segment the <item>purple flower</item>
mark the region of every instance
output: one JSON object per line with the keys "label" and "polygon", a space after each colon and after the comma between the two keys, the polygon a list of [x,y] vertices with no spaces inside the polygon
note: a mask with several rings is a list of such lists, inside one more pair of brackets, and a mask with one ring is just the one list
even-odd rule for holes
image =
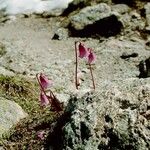
{"label": "purple flower", "polygon": [[89,54],[87,57],[88,62],[89,64],[94,63],[96,59],[96,55],[94,53],[91,48],[88,48]]}
{"label": "purple flower", "polygon": [[79,45],[78,50],[79,48],[79,57],[82,58],[86,57],[90,54],[89,53],[86,47],[83,43],[80,42]]}
{"label": "purple flower", "polygon": [[40,99],[41,106],[46,106],[50,103],[48,97],[43,93],[45,92],[41,92],[40,95],[39,101]]}
{"label": "purple flower", "polygon": [[39,82],[40,80],[41,85],[44,89],[48,89],[47,88],[52,86],[53,83],[51,79],[50,81],[45,75],[41,73],[39,77]]}

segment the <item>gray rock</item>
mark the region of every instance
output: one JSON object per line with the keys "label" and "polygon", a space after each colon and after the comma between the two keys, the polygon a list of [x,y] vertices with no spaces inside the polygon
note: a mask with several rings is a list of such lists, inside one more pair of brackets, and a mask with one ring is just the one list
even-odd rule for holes
{"label": "gray rock", "polygon": [[89,37],[97,35],[105,36],[106,37],[115,35],[121,32],[122,27],[122,23],[118,20],[118,13],[117,15],[113,12],[112,12],[110,7],[105,3],[101,3],[96,5],[86,7],[84,8],[78,13],[70,17],[70,26],[71,35],[74,36],[85,37]]}
{"label": "gray rock", "polygon": [[95,1],[91,0],[73,0],[69,5],[69,7],[65,10],[63,14],[67,15],[72,12],[77,10],[78,12],[78,10],[83,8],[87,6],[91,6],[96,4],[103,3],[111,4],[111,0],[93,0]]}
{"label": "gray rock", "polygon": [[146,30],[150,31],[150,3],[148,3],[144,6],[146,17]]}
{"label": "gray rock", "polygon": [[6,52],[7,52],[4,44],[0,42],[0,57],[6,54]]}
{"label": "gray rock", "polygon": [[83,96],[80,95],[72,97],[69,102],[64,115],[60,119],[54,128],[54,132],[50,135],[49,144],[51,150],[55,149],[60,150],[79,150],[77,149],[86,150],[106,150],[110,149],[115,150],[124,150],[128,149],[141,150],[148,150],[150,146],[149,111],[150,88],[150,84],[145,84],[145,81],[138,82],[133,80],[126,81],[126,85],[118,86],[122,84],[121,81],[117,86],[113,83],[105,85],[105,89],[102,89],[101,92],[87,93]]}
{"label": "gray rock", "polygon": [[111,9],[113,9],[111,10],[120,14],[128,13],[130,11],[130,7],[128,5],[124,4],[115,4],[117,5],[112,5]]}
{"label": "gray rock", "polygon": [[103,3],[93,6],[90,6],[83,9],[78,13],[75,15],[71,16],[70,21],[71,19],[71,25],[74,29],[78,30],[82,30],[83,29],[88,25],[90,25],[94,23],[99,20],[103,19],[110,16],[111,14],[111,9],[107,4]]}
{"label": "gray rock", "polygon": [[0,112],[0,139],[4,133],[8,132],[10,128],[19,122],[21,118],[22,119],[25,118],[27,115],[22,109],[19,105],[12,101],[4,99],[5,98],[0,97],[0,109],[1,107]]}
{"label": "gray rock", "polygon": [[6,150],[1,146],[0,146],[0,150]]}
{"label": "gray rock", "polygon": [[118,13],[118,18],[120,22],[121,20],[121,24],[122,23],[124,28],[124,32],[125,34],[128,33],[132,33],[132,31],[135,32],[135,30],[143,30],[145,27],[145,23],[143,19],[142,21],[142,18],[139,13],[135,10],[134,10],[132,11],[131,11],[127,13],[127,12],[123,14],[119,13],[121,14]]}
{"label": "gray rock", "polygon": [[54,36],[53,35],[52,39],[57,40],[63,40],[67,39],[69,35],[68,30],[69,29],[63,28],[58,28],[60,29],[56,30]]}

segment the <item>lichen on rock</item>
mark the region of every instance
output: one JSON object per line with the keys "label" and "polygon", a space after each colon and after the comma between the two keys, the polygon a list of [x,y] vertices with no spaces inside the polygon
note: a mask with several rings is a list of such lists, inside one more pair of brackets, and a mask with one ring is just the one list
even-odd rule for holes
{"label": "lichen on rock", "polygon": [[[143,99],[143,94],[140,92],[145,91],[146,93],[150,92],[149,85],[136,85],[132,90],[137,92],[133,94],[130,88],[135,84],[127,83],[131,86],[126,92],[121,90],[113,85],[112,87],[106,87],[109,89],[100,91],[102,92],[87,93],[81,96],[75,96],[71,97],[65,111],[64,115],[58,121],[54,126],[53,130],[48,138],[48,143],[52,150],[79,150],[77,149],[86,150],[104,150],[113,149],[118,150],[122,149],[124,150],[128,149],[141,150],[148,150],[150,145],[149,133],[149,119],[147,118],[149,110],[149,105],[147,101],[150,95],[146,94],[144,102]],[[141,110],[144,105],[146,107],[141,111]]]}

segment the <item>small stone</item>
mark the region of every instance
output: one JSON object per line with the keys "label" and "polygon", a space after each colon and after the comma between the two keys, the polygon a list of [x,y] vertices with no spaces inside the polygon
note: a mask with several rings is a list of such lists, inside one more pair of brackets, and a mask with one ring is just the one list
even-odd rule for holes
{"label": "small stone", "polygon": [[68,38],[69,34],[67,29],[63,28],[59,28],[55,33],[53,37],[51,38],[54,40],[64,40]]}
{"label": "small stone", "polygon": [[131,57],[135,58],[133,57],[138,57],[138,53],[132,53],[130,54],[126,52],[124,52],[121,57],[122,59],[126,59]]}
{"label": "small stone", "polygon": [[26,117],[27,117],[27,115],[18,104],[12,101],[5,99],[1,97],[0,98],[0,138],[1,138],[3,134],[9,132],[10,128],[15,125],[22,119]]}
{"label": "small stone", "polygon": [[124,4],[117,4],[112,6],[112,11],[116,12],[120,14],[124,14],[129,12],[130,11],[130,7],[128,5]]}

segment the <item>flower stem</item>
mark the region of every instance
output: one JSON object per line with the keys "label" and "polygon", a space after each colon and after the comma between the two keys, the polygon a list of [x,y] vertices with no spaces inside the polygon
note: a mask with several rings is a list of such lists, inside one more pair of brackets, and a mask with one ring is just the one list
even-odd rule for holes
{"label": "flower stem", "polygon": [[89,66],[92,79],[93,87],[94,91],[95,89],[95,85],[94,78],[91,65],[89,62]]}
{"label": "flower stem", "polygon": [[75,53],[76,61],[75,74],[75,84],[77,90],[78,88],[77,76],[78,66],[78,62],[77,49],[77,40],[75,43]]}

